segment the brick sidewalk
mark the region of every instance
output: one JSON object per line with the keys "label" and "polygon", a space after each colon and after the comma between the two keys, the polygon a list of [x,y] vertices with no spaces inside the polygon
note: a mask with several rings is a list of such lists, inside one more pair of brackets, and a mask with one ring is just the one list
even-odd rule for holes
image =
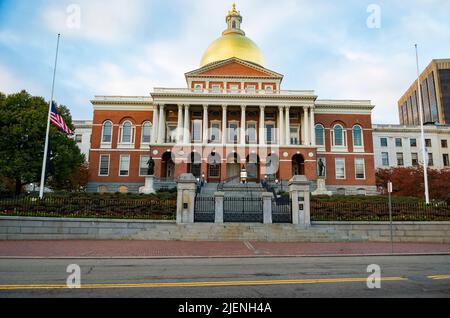
{"label": "brick sidewalk", "polygon": [[[391,250],[391,243],[372,243],[368,242],[354,243],[280,243],[258,242],[191,242],[169,241],[0,241],[0,257],[125,257],[231,257],[282,256],[327,255],[362,255],[389,254]],[[403,254],[418,253],[450,253],[450,244],[404,243],[395,243],[394,248],[395,253]]]}

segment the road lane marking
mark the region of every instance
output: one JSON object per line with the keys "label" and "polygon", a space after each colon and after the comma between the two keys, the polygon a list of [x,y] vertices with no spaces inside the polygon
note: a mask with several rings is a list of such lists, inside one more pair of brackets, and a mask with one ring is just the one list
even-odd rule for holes
{"label": "road lane marking", "polygon": [[429,279],[436,280],[450,280],[450,275],[437,275],[433,276],[428,276]]}
{"label": "road lane marking", "polygon": [[[328,279],[309,279],[287,280],[271,280],[249,281],[228,281],[206,282],[185,282],[163,283],[122,284],[91,284],[81,285],[81,289],[114,289],[137,288],[163,288],[186,287],[231,287],[238,286],[285,285],[316,284],[347,283],[366,282],[368,278],[332,278]],[[0,290],[15,290],[38,289],[71,289],[65,285],[0,285]],[[403,277],[383,277],[381,281],[408,281],[408,279]]]}

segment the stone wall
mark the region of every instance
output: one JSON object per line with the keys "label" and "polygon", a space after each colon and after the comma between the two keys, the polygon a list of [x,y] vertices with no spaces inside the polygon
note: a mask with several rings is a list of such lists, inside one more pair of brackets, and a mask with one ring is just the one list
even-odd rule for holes
{"label": "stone wall", "polygon": [[[269,241],[328,242],[351,241],[365,241],[386,242],[390,241],[390,234],[389,223],[351,222],[316,222],[308,229],[289,224],[182,224],[178,225],[173,221],[144,221],[122,220],[69,219],[32,218],[13,217],[0,217],[0,240],[58,240],[74,239],[154,240],[227,241],[244,240]],[[394,237],[396,242],[423,242],[450,243],[450,222],[409,222],[409,223],[394,223]]]}

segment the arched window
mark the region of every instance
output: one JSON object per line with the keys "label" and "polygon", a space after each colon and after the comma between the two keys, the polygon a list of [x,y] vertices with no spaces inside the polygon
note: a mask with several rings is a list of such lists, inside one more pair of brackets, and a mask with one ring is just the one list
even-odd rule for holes
{"label": "arched window", "polygon": [[145,122],[142,126],[142,144],[149,144],[151,141],[151,136],[152,124],[149,122]]}
{"label": "arched window", "polygon": [[120,130],[120,144],[133,144],[134,142],[134,128],[133,124],[129,121],[126,121],[121,125]]}
{"label": "arched window", "polygon": [[113,126],[111,122],[109,121],[105,121],[107,122],[104,122],[102,130],[102,143],[111,143],[112,141],[112,128]]}
{"label": "arched window", "polygon": [[362,147],[363,145],[363,139],[362,130],[361,126],[357,125],[356,124],[353,128],[353,145],[356,147]]}
{"label": "arched window", "polygon": [[340,146],[342,147],[346,145],[345,142],[345,132],[342,125],[338,124],[334,126],[333,131],[333,146]]}
{"label": "arched window", "polygon": [[320,124],[318,124],[315,126],[316,144],[318,146],[325,146],[325,131],[324,127]]}

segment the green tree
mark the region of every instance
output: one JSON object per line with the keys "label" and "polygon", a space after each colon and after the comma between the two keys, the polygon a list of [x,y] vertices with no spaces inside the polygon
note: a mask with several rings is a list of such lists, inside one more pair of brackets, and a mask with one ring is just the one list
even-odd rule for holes
{"label": "green tree", "polygon": [[[48,112],[48,103],[41,97],[33,97],[25,91],[7,96],[0,93],[0,176],[14,181],[16,194],[20,193],[24,185],[40,181]],[[50,143],[46,177],[50,187],[56,190],[74,190],[72,180],[82,166],[85,160],[74,140],[68,137],[55,126],[51,124],[50,135]],[[68,126],[73,129],[70,112],[66,106],[59,106],[58,109]]]}

